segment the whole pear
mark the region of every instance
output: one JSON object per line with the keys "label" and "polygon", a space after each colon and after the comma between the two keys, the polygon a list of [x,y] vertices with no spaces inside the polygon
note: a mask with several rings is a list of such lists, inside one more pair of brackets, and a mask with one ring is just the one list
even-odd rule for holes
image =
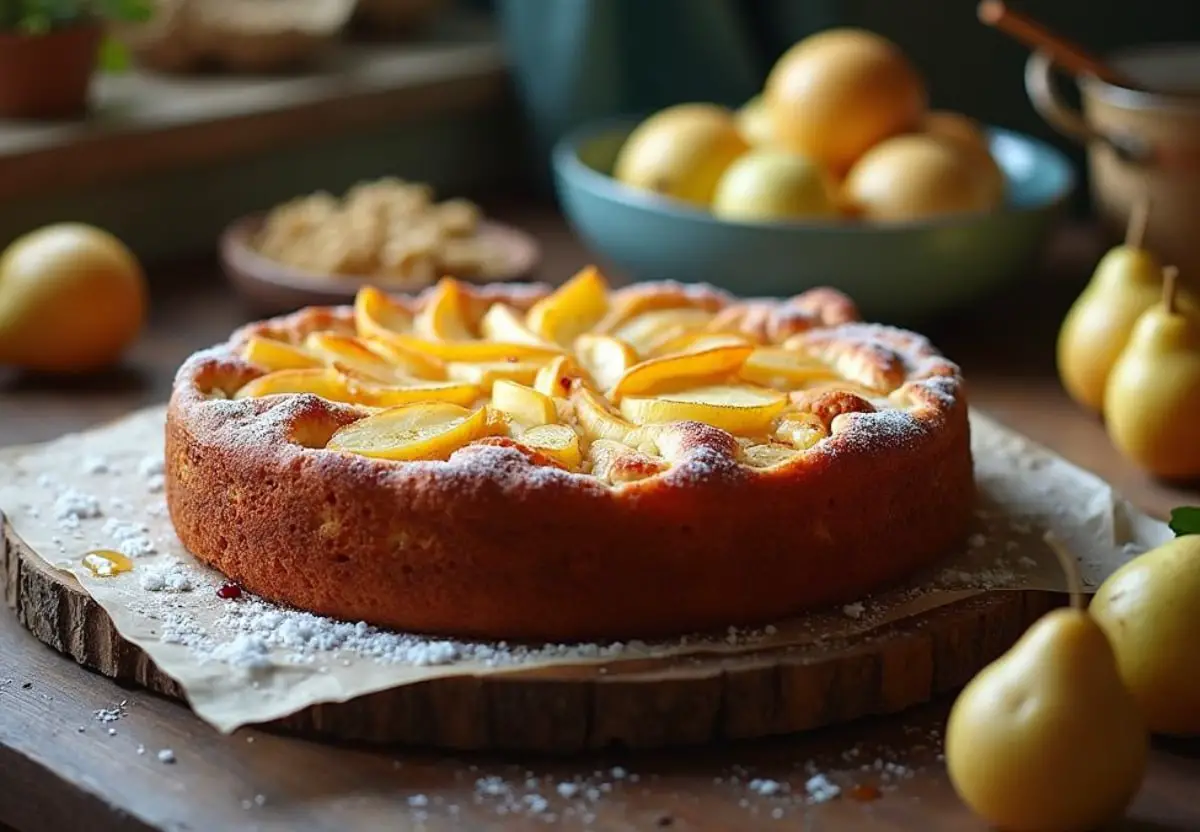
{"label": "whole pear", "polygon": [[720,177],[733,161],[751,147],[740,133],[733,112],[714,104],[688,103],[669,107],[649,117],[632,131],[620,149],[614,164],[613,176],[625,185],[671,197],[705,207],[709,205]]}
{"label": "whole pear", "polygon": [[766,108],[765,102],[762,96],[758,95],[748,101],[736,111],[735,118],[737,126],[744,139],[753,147],[768,146],[772,144],[774,140],[770,115]]}
{"label": "whole pear", "polygon": [[1139,317],[1108,378],[1104,398],[1104,417],[1108,433],[1113,443],[1126,457],[1156,476],[1174,479],[1200,477],[1200,322],[1195,314],[1181,308],[1176,299],[1176,278],[1173,270],[1167,270],[1162,301],[1154,304]]}
{"label": "whole pear", "polygon": [[81,223],[60,223],[35,230],[13,241],[0,255],[0,364],[43,372],[69,373],[90,371],[115,363],[141,332],[147,309],[148,297],[145,275],[133,253],[111,233]]}
{"label": "whole pear", "polygon": [[1102,584],[1088,610],[1110,638],[1124,682],[1139,702],[1151,731],[1175,735],[1200,735],[1200,662],[1196,661],[1195,641],[1200,629],[1200,535],[1184,535],[1137,557],[1117,570]]}
{"label": "whole pear", "polygon": [[1035,623],[1009,651],[978,674],[962,691],[951,710],[945,737],[945,754],[950,779],[963,801],[988,822],[1009,832],[1089,830],[1121,814],[1138,790],[1145,771],[1148,737],[1137,702],[1121,681],[1113,651],[1102,629],[1083,610],[1066,608],[1050,612]]}
{"label": "whole pear", "polygon": [[1152,252],[1133,245],[1121,245],[1110,250],[1100,261],[1089,283],[1072,305],[1061,326],[1057,342],[1057,365],[1061,381],[1068,394],[1081,405],[1098,412],[1102,409],[1108,377],[1138,318],[1161,297],[1161,264]]}
{"label": "whole pear", "polygon": [[823,170],[802,156],[783,150],[764,148],[749,151],[731,164],[719,181],[713,198],[712,209],[714,216],[725,220],[751,222],[811,218],[829,218],[839,216],[833,197],[836,189]]}

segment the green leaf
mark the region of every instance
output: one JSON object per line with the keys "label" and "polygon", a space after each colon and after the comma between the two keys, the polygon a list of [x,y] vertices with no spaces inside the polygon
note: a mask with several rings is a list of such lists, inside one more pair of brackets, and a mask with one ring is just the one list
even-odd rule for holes
{"label": "green leaf", "polygon": [[14,30],[30,34],[43,34],[83,22],[104,21],[127,22],[144,22],[152,17],[154,6],[153,0],[0,0],[0,30]]}
{"label": "green leaf", "polygon": [[1177,537],[1192,534],[1200,534],[1200,507],[1177,507],[1171,511],[1170,516],[1169,527]]}
{"label": "green leaf", "polygon": [[102,43],[98,62],[100,70],[107,73],[119,73],[128,70],[132,62],[129,52],[123,43],[111,37],[106,37]]}

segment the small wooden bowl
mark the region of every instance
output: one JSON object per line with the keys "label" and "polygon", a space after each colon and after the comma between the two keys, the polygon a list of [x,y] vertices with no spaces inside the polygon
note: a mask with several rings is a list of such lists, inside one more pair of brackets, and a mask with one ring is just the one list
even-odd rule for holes
{"label": "small wooden bowl", "polygon": [[[265,214],[256,214],[235,221],[220,235],[219,254],[223,271],[234,288],[258,313],[277,314],[312,305],[336,305],[352,302],[359,289],[367,285],[374,285],[386,290],[400,290],[378,277],[312,273],[271,259],[255,250],[253,242],[265,220]],[[506,282],[531,278],[541,259],[540,246],[533,236],[515,227],[491,221],[482,221],[477,234],[505,252],[508,266],[501,274],[485,277],[445,275],[473,282]]]}

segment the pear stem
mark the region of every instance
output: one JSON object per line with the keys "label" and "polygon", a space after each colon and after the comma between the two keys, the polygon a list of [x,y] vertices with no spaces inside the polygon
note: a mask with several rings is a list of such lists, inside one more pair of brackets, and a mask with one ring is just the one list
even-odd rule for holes
{"label": "pear stem", "polygon": [[1173,315],[1176,311],[1176,302],[1178,278],[1178,268],[1174,266],[1166,266],[1163,270],[1163,304],[1168,315]]}
{"label": "pear stem", "polygon": [[1056,537],[1048,532],[1045,538],[1047,543],[1054,552],[1059,563],[1065,574],[1072,608],[1082,611],[1086,609],[1086,601],[1083,589],[1083,582],[1079,562]]}
{"label": "pear stem", "polygon": [[1140,199],[1135,202],[1132,208],[1126,229],[1125,244],[1128,248],[1140,249],[1143,244],[1150,214],[1150,199],[1148,193],[1143,193]]}

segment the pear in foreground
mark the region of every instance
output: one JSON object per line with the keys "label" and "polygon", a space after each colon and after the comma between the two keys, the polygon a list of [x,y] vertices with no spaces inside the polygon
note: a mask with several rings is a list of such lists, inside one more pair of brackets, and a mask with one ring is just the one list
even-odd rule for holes
{"label": "pear in foreground", "polygon": [[1153,305],[1140,316],[1108,379],[1104,399],[1104,417],[1110,439],[1123,455],[1150,473],[1163,478],[1186,479],[1200,477],[1200,384],[1200,324],[1195,315],[1184,310],[1176,298],[1176,272],[1167,268],[1162,301]]}
{"label": "pear in foreground", "polygon": [[1139,701],[1151,732],[1200,737],[1200,662],[1196,661],[1195,641],[1200,629],[1200,534],[1188,534],[1175,539],[1137,557],[1117,570],[1102,584],[1088,610],[1110,638],[1124,682]]}
{"label": "pear in foreground", "polygon": [[959,795],[978,815],[999,828],[1013,832],[1090,830],[1122,814],[1142,783],[1146,762],[1148,737],[1138,706],[1120,678],[1112,649],[1103,631],[1085,611],[1059,608],[1043,617],[1004,655],[979,673],[964,689],[953,706],[946,731],[945,752],[950,779]]}

